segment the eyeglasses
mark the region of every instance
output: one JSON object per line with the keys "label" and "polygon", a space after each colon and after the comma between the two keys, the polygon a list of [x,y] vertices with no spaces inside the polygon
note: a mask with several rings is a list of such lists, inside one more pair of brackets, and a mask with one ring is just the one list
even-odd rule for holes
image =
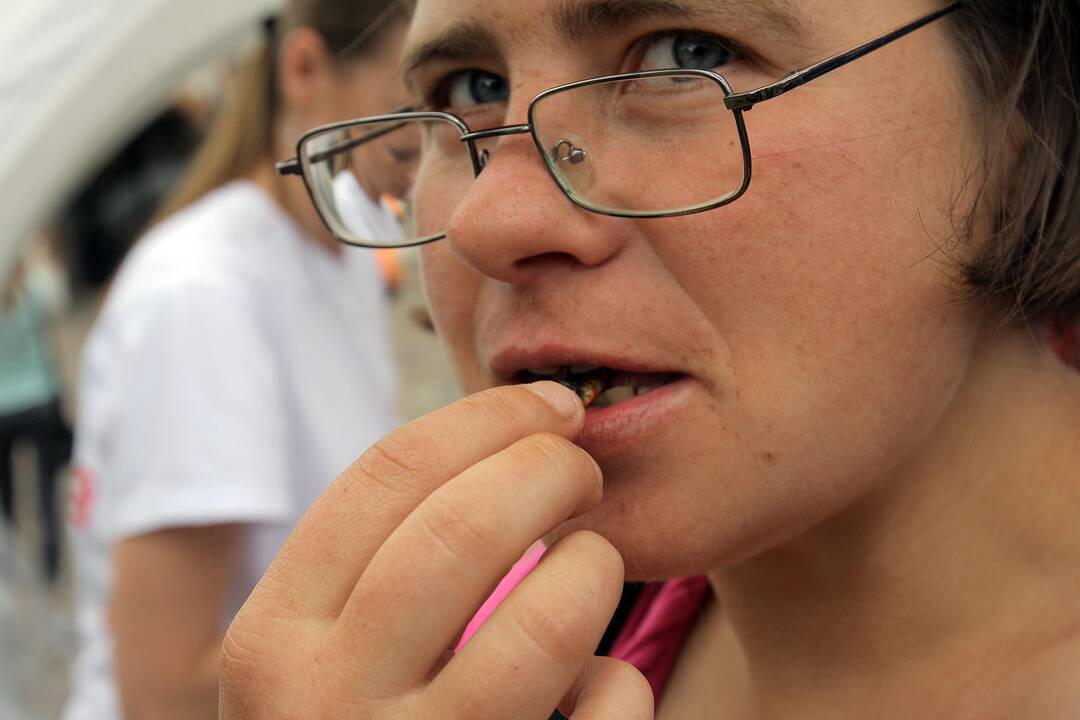
{"label": "eyeglasses", "polygon": [[317,127],[299,138],[296,157],[276,164],[279,175],[301,175],[320,217],[337,240],[351,245],[376,248],[415,246],[444,238],[450,217],[490,159],[500,137],[530,134],[553,180],[571,202],[590,212],[625,218],[670,218],[708,211],[733,202],[745,193],[751,180],[751,152],[743,114],[761,102],[775,98],[862,57],[963,7],[967,1],[960,0],[876,39],[792,73],[774,83],[746,92],[735,93],[725,78],[714,71],[686,69],[654,70],[598,77],[565,84],[541,92],[530,101],[526,125],[501,125],[500,111],[479,108],[468,116],[475,126],[498,125],[475,132],[455,114],[432,111],[400,112]]}

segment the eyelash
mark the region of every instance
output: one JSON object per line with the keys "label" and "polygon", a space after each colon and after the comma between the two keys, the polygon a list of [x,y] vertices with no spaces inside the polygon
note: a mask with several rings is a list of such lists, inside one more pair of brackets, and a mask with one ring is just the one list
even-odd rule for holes
{"label": "eyelash", "polygon": [[463,68],[441,75],[436,81],[426,88],[422,89],[420,94],[422,110],[444,110],[448,104],[448,97],[451,81],[463,73],[474,71],[482,71],[478,68]]}
{"label": "eyelash", "polygon": [[[722,35],[692,28],[678,28],[652,32],[634,41],[630,46],[631,52],[637,54],[633,61],[634,66],[643,61],[646,49],[653,43],[661,39],[686,33],[691,33],[715,41],[731,52],[731,64],[747,60],[750,54],[742,45]],[[463,67],[442,74],[432,82],[421,88],[420,93],[424,109],[436,110],[447,107],[447,98],[452,80],[463,73],[474,71],[481,72],[493,72],[477,67]],[[620,70],[616,72],[629,72],[629,70]]]}
{"label": "eyelash", "polygon": [[669,37],[677,37],[684,34],[690,34],[714,41],[731,52],[731,63],[744,59],[746,55],[745,50],[736,42],[719,34],[692,28],[675,28],[651,33],[634,42],[631,46],[638,55],[634,60],[635,65],[639,63],[644,59],[645,51],[653,42]]}

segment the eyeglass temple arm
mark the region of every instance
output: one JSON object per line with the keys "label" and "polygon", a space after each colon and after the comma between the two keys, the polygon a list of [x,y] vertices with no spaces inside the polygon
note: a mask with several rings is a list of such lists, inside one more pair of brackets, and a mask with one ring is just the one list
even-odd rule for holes
{"label": "eyeglass temple arm", "polygon": [[775,83],[750,91],[733,94],[726,98],[725,103],[729,110],[750,110],[756,104],[779,96],[862,57],[935,21],[967,4],[967,0],[959,0],[933,13],[901,27],[888,34],[804,68],[795,71]]}
{"label": "eyeglass temple arm", "polygon": [[[310,163],[322,162],[338,153],[355,148],[399,129],[405,125],[408,121],[403,121],[359,137],[339,142],[324,150],[311,156]],[[301,175],[302,171],[298,156],[276,163],[275,167],[277,172],[280,176]],[[413,108],[405,108],[394,112],[410,112]]]}

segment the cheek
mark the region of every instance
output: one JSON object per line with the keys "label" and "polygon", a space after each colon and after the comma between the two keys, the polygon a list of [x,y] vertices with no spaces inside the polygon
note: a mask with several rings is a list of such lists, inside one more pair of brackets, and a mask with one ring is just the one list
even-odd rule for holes
{"label": "cheek", "polygon": [[[927,360],[940,350],[946,358],[960,352],[975,323],[970,312],[958,304],[959,274],[954,256],[954,207],[975,153],[970,126],[933,108],[956,106],[952,87],[925,83],[921,94],[906,92],[895,82],[883,77],[880,92],[854,108],[850,102],[823,102],[811,92],[789,95],[746,116],[754,155],[754,180],[746,196],[734,204],[685,225],[678,252],[673,244],[665,259],[710,317],[731,349],[737,372],[751,378],[775,366],[774,382],[756,387],[795,385],[794,379],[829,374],[878,376],[879,392],[909,392],[902,379],[933,376]],[[671,232],[653,239],[660,248]]]}
{"label": "cheek", "polygon": [[[962,145],[962,137],[918,137],[923,149],[916,153],[905,143],[867,139],[842,148],[810,149],[762,160],[748,196],[715,213],[645,226],[651,244],[695,307],[707,316],[731,367],[717,370],[725,396],[693,418],[680,436],[668,438],[662,454],[604,468],[634,492],[616,489],[603,513],[586,519],[625,549],[637,576],[688,572],[726,564],[801,532],[879,486],[898,463],[918,450],[934,430],[964,372],[980,319],[975,309],[958,301],[953,263],[939,252],[952,233],[947,211],[955,181],[953,162],[943,166],[936,148]],[[709,528],[691,538],[670,532],[678,527]]]}
{"label": "cheek", "polygon": [[[892,424],[906,413],[913,422],[941,397],[963,365],[963,353],[977,324],[969,310],[958,303],[955,266],[941,251],[951,234],[944,195],[931,196],[926,191],[928,152],[912,152],[902,143],[863,140],[845,147],[799,152],[763,161],[749,195],[731,208],[719,228],[698,227],[692,263],[671,259],[690,280],[686,282],[729,346],[738,387],[776,418],[792,413],[810,416],[822,413],[869,424],[867,430]],[[949,178],[933,168],[938,181]]]}
{"label": "cheek", "polygon": [[437,242],[421,247],[421,276],[425,296],[435,328],[445,348],[460,387],[467,392],[474,392],[484,387],[476,353],[474,314],[479,287],[479,277],[457,259],[446,242]]}

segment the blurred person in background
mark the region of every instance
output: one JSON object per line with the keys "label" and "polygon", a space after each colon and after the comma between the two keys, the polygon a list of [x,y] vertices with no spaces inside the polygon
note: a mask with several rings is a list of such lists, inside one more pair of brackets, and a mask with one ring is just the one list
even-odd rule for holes
{"label": "blurred person in background", "polygon": [[61,214],[57,226],[59,250],[65,259],[76,297],[104,290],[133,243],[146,228],[164,200],[172,193],[201,144],[202,132],[193,102],[183,96],[139,131],[75,197]]}
{"label": "blurred person in background", "polygon": [[59,567],[62,533],[56,496],[59,473],[70,455],[70,430],[61,410],[59,374],[50,339],[52,322],[67,304],[68,295],[65,278],[48,253],[39,253],[31,258],[20,259],[6,281],[0,284],[0,504],[5,522],[14,526],[16,488],[15,447],[21,440],[32,444],[37,456],[38,498],[42,544],[42,565],[45,578],[50,583],[56,579]]}
{"label": "blurred person in background", "polygon": [[[395,425],[395,377],[383,313],[384,296],[373,256],[335,244],[298,184],[278,179],[273,160],[293,151],[300,128],[399,109],[408,98],[397,69],[406,17],[394,2],[290,1],[239,78],[191,171],[150,232],[137,243],[119,271],[84,351],[75,455],[74,543],[80,649],[72,670],[73,690],[65,720],[212,718],[217,714],[219,650],[224,629],[307,506],[354,456]],[[364,177],[338,179],[341,192],[358,192],[355,222],[383,222],[392,211],[387,188],[369,187]],[[388,162],[409,163],[409,149],[398,148]]]}

